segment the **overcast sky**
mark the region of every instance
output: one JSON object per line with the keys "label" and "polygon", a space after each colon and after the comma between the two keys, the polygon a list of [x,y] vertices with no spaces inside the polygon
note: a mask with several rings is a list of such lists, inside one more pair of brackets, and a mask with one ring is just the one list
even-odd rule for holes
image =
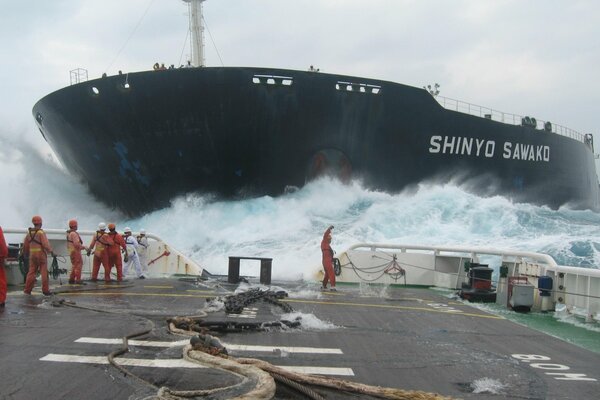
{"label": "overcast sky", "polygon": [[[389,80],[419,87],[436,82],[441,85],[441,95],[512,113],[532,116],[564,125],[584,133],[600,133],[596,121],[600,103],[600,1],[506,0],[444,0],[208,0],[204,5],[204,13],[210,33],[206,35],[207,66],[221,66],[212,38],[224,65],[276,67],[305,70],[312,64],[322,71]],[[43,143],[31,116],[31,108],[40,97],[69,84],[69,71],[79,67],[88,69],[90,78],[113,73],[150,69],[156,61],[179,65],[189,57],[187,5],[181,0],[54,0],[5,1],[0,14],[1,97],[0,128],[3,134],[24,136],[42,148]]]}

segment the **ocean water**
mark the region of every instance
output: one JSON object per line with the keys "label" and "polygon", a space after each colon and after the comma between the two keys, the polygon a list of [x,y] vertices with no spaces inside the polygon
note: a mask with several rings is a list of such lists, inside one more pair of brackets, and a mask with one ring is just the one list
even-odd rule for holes
{"label": "ocean water", "polygon": [[[66,228],[66,220],[77,218],[81,230],[94,230],[99,222],[115,222],[121,232],[126,225],[135,230],[142,228],[159,236],[215,274],[226,274],[228,255],[273,257],[273,279],[292,279],[311,278],[314,271],[319,269],[321,253],[319,246],[323,231],[330,225],[335,225],[332,246],[335,250],[341,251],[358,242],[395,243],[437,245],[470,245],[543,252],[552,255],[559,264],[595,268],[600,265],[600,214],[564,208],[557,210],[525,204],[516,204],[500,196],[482,198],[467,192],[456,185],[423,185],[413,192],[392,194],[368,190],[356,182],[347,185],[325,178],[311,183],[297,191],[274,198],[263,197],[239,201],[218,201],[208,195],[190,194],[173,200],[171,206],[132,220],[108,208],[90,194],[85,185],[69,175],[47,154],[35,149],[25,141],[9,139],[0,135],[0,184],[3,189],[0,198],[0,225],[4,227],[28,227],[33,214],[43,215],[45,228]],[[257,275],[257,263],[242,264],[242,273]]]}

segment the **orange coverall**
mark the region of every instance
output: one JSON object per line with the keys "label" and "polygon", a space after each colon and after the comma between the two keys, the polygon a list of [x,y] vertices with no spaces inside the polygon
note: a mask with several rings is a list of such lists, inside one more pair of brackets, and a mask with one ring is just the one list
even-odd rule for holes
{"label": "orange coverall", "polygon": [[84,249],[83,242],[80,236],[76,230],[68,230],[67,233],[67,246],[70,257],[72,268],[70,273],[69,282],[76,283],[81,283],[81,276],[83,261],[81,253],[81,250]]}
{"label": "orange coverall", "polygon": [[94,253],[92,275],[92,279],[93,281],[97,280],[99,271],[100,263],[103,267],[105,272],[105,282],[111,282],[110,274],[109,255],[108,250],[114,243],[108,233],[104,231],[98,230],[92,240],[89,246],[90,252],[94,248]]}
{"label": "orange coverall", "polygon": [[333,265],[333,251],[330,245],[331,241],[331,228],[328,228],[324,233],[323,238],[321,243],[322,257],[322,262],[325,272],[324,278],[322,283],[322,287],[326,289],[328,280],[331,284],[331,287],[334,288],[336,284],[335,281],[335,275]]}
{"label": "orange coverall", "polygon": [[52,253],[53,251],[49,243],[46,235],[42,229],[33,228],[29,228],[28,234],[25,236],[23,248],[23,254],[29,254],[29,268],[23,293],[30,294],[36,282],[36,274],[39,270],[42,281],[42,291],[45,295],[49,293],[49,288],[47,262],[48,253]]}
{"label": "orange coverall", "polygon": [[109,263],[110,267],[116,266],[117,274],[117,281],[122,281],[122,265],[121,248],[126,251],[126,242],[120,234],[115,231],[112,231],[107,234],[112,238],[115,246],[110,246],[108,250],[109,258]]}
{"label": "orange coverall", "polygon": [[8,255],[8,249],[3,232],[2,228],[0,226],[0,304],[4,305],[6,299],[7,291],[7,282],[4,267],[4,262]]}

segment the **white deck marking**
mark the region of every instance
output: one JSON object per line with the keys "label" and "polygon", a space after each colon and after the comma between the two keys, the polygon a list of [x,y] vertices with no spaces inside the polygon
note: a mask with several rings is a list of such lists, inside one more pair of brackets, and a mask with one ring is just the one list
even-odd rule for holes
{"label": "white deck marking", "polygon": [[[146,359],[116,358],[117,365],[128,366],[153,367],[156,368],[208,368],[204,366],[182,359]],[[295,372],[311,374],[347,376],[355,376],[351,368],[320,367],[302,366],[278,366],[281,368],[291,372]],[[94,364],[109,364],[108,360],[106,356],[82,356],[62,354],[52,354],[52,353],[40,358],[41,361],[60,362]]]}
{"label": "white deck marking", "polygon": [[[133,346],[152,347],[174,347],[183,346],[190,343],[189,338],[188,340],[172,341],[156,341],[134,340],[128,340],[128,343]],[[86,337],[82,337],[74,341],[80,343],[108,344],[121,344],[123,343],[122,339],[114,338],[102,338]]]}
{"label": "white deck marking", "polygon": [[230,344],[222,343],[229,350],[243,351],[254,352],[272,352],[278,350],[285,351],[289,353],[299,353],[322,354],[343,354],[342,349],[332,348],[301,347],[279,346],[270,346],[248,345],[242,345]]}
{"label": "white deck marking", "polygon": [[[329,354],[343,354],[342,350],[337,348],[298,347],[284,346],[270,346],[248,345],[244,345],[221,343],[229,350],[255,352],[272,352],[276,350],[285,351],[289,353]],[[155,341],[133,340],[129,340],[128,343],[133,346],[148,347],[174,347],[183,346],[189,343],[189,340],[171,341]],[[122,339],[112,338],[81,337],[74,342],[81,343],[108,344],[122,344]]]}
{"label": "white deck marking", "polygon": [[348,376],[354,376],[353,370],[350,368],[321,367],[315,367],[293,366],[281,366],[279,367],[291,372],[309,374],[327,375]]}
{"label": "white deck marking", "polygon": [[[118,365],[129,366],[153,367],[162,368],[207,368],[202,365],[190,362],[183,359],[144,359],[118,358],[116,361]],[[67,362],[72,363],[99,364],[109,364],[108,360],[106,356],[83,356],[60,354],[49,354],[39,359],[42,361]]]}

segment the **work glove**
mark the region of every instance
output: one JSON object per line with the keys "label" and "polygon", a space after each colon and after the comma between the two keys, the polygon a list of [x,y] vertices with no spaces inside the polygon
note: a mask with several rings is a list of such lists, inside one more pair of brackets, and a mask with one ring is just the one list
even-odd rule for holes
{"label": "work glove", "polygon": [[123,262],[128,262],[128,257],[127,252],[124,256],[123,260],[125,261]]}

